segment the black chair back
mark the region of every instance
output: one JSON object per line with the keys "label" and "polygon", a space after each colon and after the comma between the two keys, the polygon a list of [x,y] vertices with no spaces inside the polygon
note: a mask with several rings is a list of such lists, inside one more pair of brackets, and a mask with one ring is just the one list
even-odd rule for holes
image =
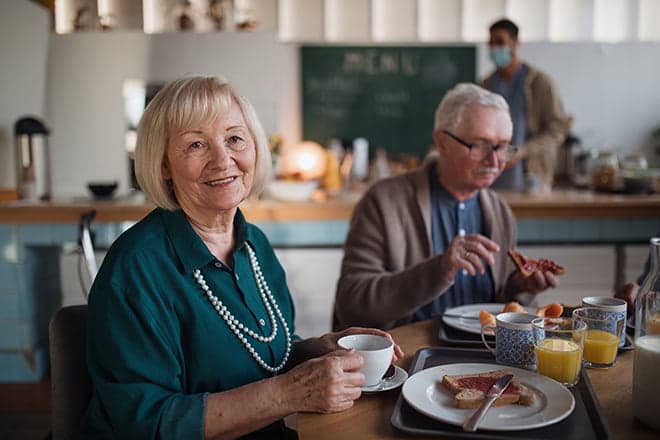
{"label": "black chair back", "polygon": [[86,351],[87,305],[65,306],[54,314],[49,326],[51,372],[52,426],[52,440],[71,440],[81,438],[81,423],[91,396],[92,385],[87,371],[85,355]]}

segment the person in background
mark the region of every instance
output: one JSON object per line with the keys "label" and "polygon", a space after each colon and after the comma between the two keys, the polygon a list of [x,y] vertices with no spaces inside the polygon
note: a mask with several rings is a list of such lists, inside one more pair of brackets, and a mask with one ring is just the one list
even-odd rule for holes
{"label": "person in background", "polygon": [[501,19],[491,25],[489,43],[490,57],[497,69],[481,83],[484,87],[503,96],[509,105],[513,126],[512,144],[518,148],[517,152],[507,164],[505,170],[492,187],[496,188],[520,190],[526,187],[526,175],[542,188],[548,191],[551,187],[559,148],[564,142],[570,128],[570,119],[564,112],[560,98],[550,77],[536,68],[519,60],[519,30],[516,24],[507,19]]}
{"label": "person in background", "polygon": [[637,294],[642,283],[647,273],[648,272],[644,272],[635,282],[631,282],[625,284],[615,291],[614,297],[622,299],[626,301],[627,305],[627,314],[634,314],[635,308],[635,302]]}
{"label": "person in background", "polygon": [[[259,192],[269,175],[271,160],[265,135],[251,104],[220,77],[192,76],[170,82],[148,105],[139,125],[136,152],[136,174],[141,188],[158,207],[117,239],[110,248],[90,291],[87,345],[87,365],[94,389],[83,428],[85,439],[134,439],[289,438],[296,438],[295,432],[285,427],[282,418],[297,411],[334,412],[350,408],[361,393],[364,375],[359,372],[363,358],[353,350],[338,350],[337,338],[352,333],[371,333],[391,337],[381,330],[357,328],[305,340],[295,337],[293,302],[286,283],[285,273],[264,233],[246,221],[238,206],[248,196]],[[394,359],[403,354],[396,345]]]}
{"label": "person in background", "polygon": [[558,284],[557,279],[549,272],[537,272],[526,278],[514,268],[507,256],[507,250],[515,248],[517,239],[516,222],[510,209],[496,193],[488,188],[500,174],[516,150],[510,145],[512,124],[507,103],[502,97],[473,84],[462,83],[449,90],[436,109],[433,137],[438,156],[419,169],[375,183],[355,207],[345,245],[340,277],[337,287],[334,311],[334,329],[341,329],[357,324],[385,328],[440,315],[447,308],[467,304],[509,300],[524,292],[535,294]]}
{"label": "person in background", "polygon": [[[642,272],[635,282],[626,283],[615,291],[614,297],[622,299],[627,302],[627,312],[629,315],[635,313],[635,303],[637,295],[642,284],[649,273],[651,262],[651,255],[649,255],[646,260]],[[656,289],[660,289],[660,286],[656,285]]]}

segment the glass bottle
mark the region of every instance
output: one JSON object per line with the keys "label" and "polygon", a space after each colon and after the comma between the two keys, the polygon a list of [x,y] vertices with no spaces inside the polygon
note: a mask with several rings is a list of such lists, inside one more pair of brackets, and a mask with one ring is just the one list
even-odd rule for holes
{"label": "glass bottle", "polygon": [[648,273],[643,281],[636,299],[635,314],[635,345],[633,379],[633,416],[655,430],[660,430],[660,419],[656,410],[660,405],[660,377],[657,372],[660,364],[660,238],[651,238],[650,264]]}

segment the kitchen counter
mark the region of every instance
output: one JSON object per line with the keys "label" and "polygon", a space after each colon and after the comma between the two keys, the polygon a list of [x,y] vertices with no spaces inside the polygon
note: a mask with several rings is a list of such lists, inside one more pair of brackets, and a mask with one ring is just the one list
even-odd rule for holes
{"label": "kitchen counter", "polygon": [[[631,195],[596,193],[591,191],[566,189],[534,194],[502,192],[517,218],[519,242],[523,244],[618,244],[645,243],[660,230],[660,195]],[[126,228],[143,217],[154,208],[151,204],[130,199],[96,200],[79,198],[56,200],[45,202],[16,201],[0,203],[0,229],[12,227],[29,240],[35,235],[53,235],[52,243],[75,242],[77,238],[77,226],[81,215],[93,209],[96,213],[93,223],[100,246],[107,246]],[[276,247],[341,247],[347,234],[352,211],[360,196],[353,194],[348,196],[321,202],[281,202],[270,200],[247,201],[240,206],[248,220],[260,226]]]}
{"label": "kitchen counter", "polygon": [[[660,219],[660,195],[630,195],[595,193],[591,191],[569,190],[558,190],[543,194],[529,194],[509,192],[500,192],[518,219],[568,219],[607,218],[611,219],[652,218]],[[0,203],[0,223],[64,223],[77,222],[81,214],[93,209],[97,211],[96,222],[112,222],[137,221],[146,215],[154,207],[149,203],[119,199],[115,200],[87,200],[64,199],[45,202],[17,201]],[[266,200],[244,203],[241,208],[249,220],[255,222],[349,220],[358,196],[345,199],[337,199],[321,202],[288,203]]]}

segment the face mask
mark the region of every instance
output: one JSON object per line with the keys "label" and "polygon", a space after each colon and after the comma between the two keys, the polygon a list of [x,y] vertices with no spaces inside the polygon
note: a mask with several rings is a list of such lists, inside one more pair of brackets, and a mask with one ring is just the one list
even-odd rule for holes
{"label": "face mask", "polygon": [[507,66],[511,64],[512,59],[511,50],[508,46],[495,46],[490,49],[490,57],[493,62],[498,68],[502,68]]}

